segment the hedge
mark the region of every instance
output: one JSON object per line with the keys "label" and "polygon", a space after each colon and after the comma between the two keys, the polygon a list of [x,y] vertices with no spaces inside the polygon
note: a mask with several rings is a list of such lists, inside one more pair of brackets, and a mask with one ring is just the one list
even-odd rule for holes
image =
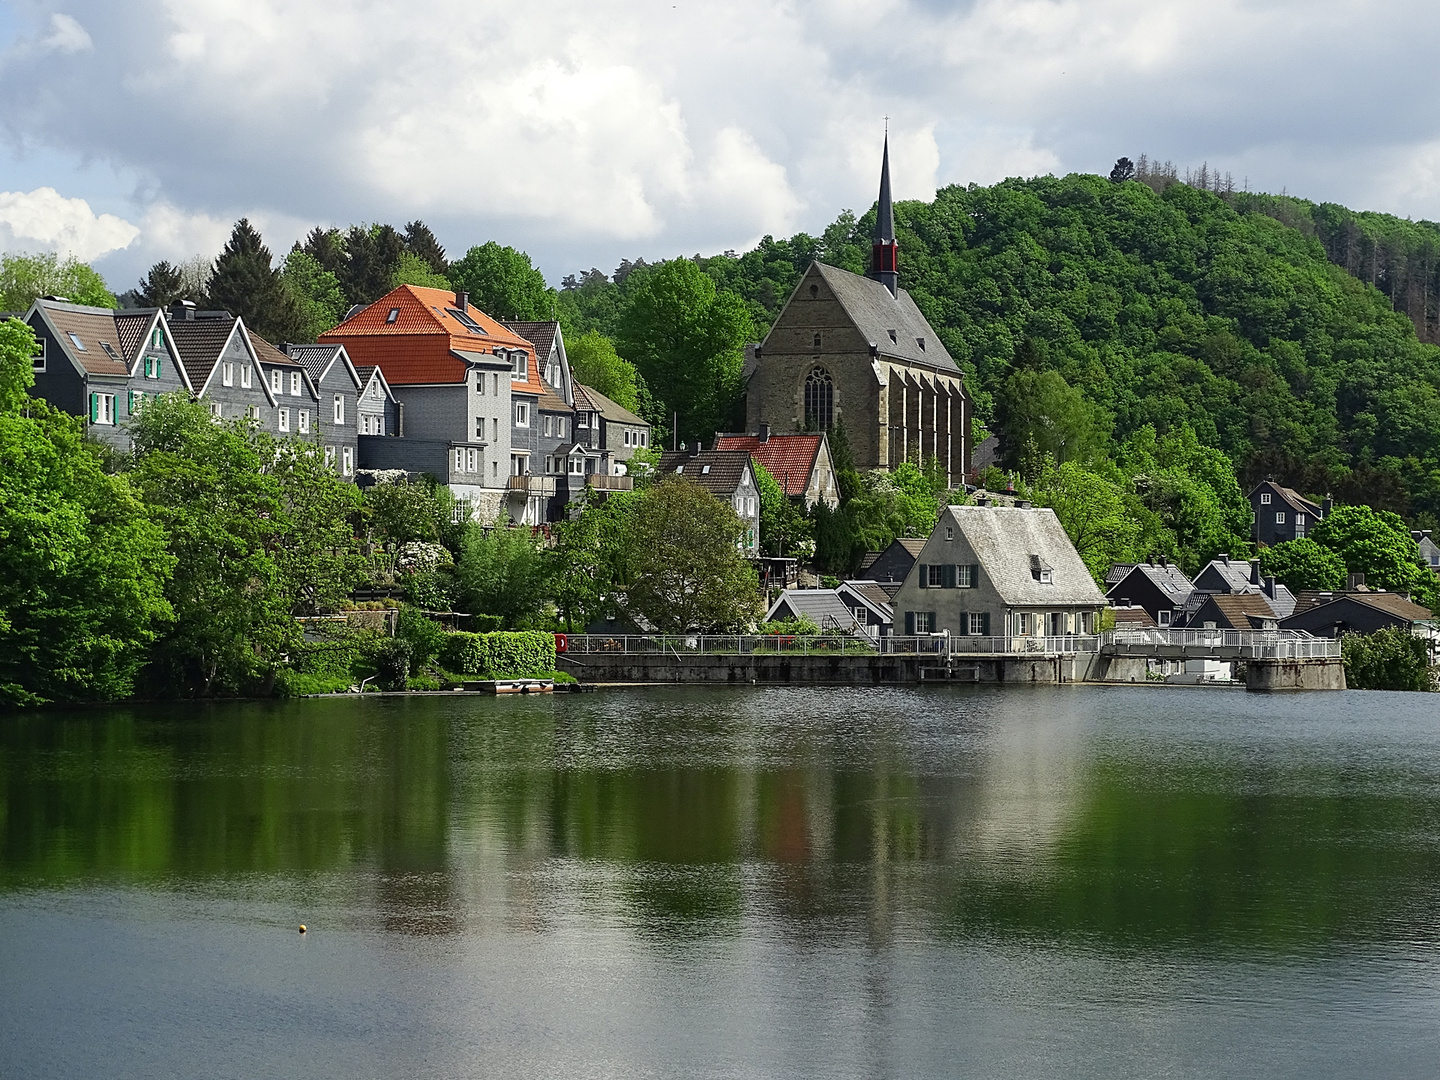
{"label": "hedge", "polygon": [[466,675],[486,675],[492,678],[534,678],[547,676],[554,671],[556,664],[555,640],[553,633],[537,632],[498,632],[487,633],[456,632],[448,634],[442,654],[442,664],[448,671]]}
{"label": "hedge", "polygon": [[1424,640],[1413,635],[1407,627],[1393,627],[1380,630],[1369,635],[1354,633],[1342,635],[1342,645],[1347,684],[1351,689],[1426,691],[1433,690],[1433,677],[1428,666],[1428,647]]}

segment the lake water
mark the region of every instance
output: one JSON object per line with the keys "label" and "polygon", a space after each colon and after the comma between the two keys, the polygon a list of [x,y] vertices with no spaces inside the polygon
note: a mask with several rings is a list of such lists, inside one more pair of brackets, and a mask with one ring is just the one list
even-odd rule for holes
{"label": "lake water", "polygon": [[678,1078],[703,1077],[1427,1077],[1440,1073],[1440,698],[1393,694],[1257,695],[1205,688],[654,689],[534,698],[437,697],[97,710],[0,717],[0,1077]]}

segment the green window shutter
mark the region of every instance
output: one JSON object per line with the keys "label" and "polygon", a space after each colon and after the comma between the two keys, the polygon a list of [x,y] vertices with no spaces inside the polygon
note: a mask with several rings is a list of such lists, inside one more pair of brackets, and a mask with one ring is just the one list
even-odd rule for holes
{"label": "green window shutter", "polygon": [[954,564],[943,564],[942,571],[942,587],[952,589],[956,587],[957,569]]}
{"label": "green window shutter", "polygon": [[981,615],[982,623],[981,631],[983,636],[991,636],[990,623],[990,616],[989,612],[986,612]]}
{"label": "green window shutter", "polygon": [[958,628],[959,634],[964,635],[968,633],[968,615],[962,610],[958,615]]}
{"label": "green window shutter", "polygon": [[98,421],[99,409],[99,399],[98,394],[92,392],[89,396],[89,401],[90,420],[93,424]]}
{"label": "green window shutter", "polygon": [[919,578],[919,588],[928,588],[928,568],[926,564],[918,564]]}
{"label": "green window shutter", "polygon": [[915,633],[915,612],[908,610],[905,614],[905,634],[912,637]]}

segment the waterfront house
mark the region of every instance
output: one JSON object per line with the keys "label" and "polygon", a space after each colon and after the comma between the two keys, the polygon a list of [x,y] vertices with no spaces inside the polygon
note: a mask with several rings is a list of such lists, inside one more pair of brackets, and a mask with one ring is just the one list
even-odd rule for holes
{"label": "waterfront house", "polygon": [[563,519],[565,505],[583,490],[583,471],[577,478],[576,490],[570,491],[568,462],[575,440],[574,386],[558,322],[502,321],[507,329],[531,342],[535,350],[513,369],[511,379],[513,410],[509,504],[510,517],[524,524],[536,524]]}
{"label": "waterfront house", "polygon": [[636,451],[651,447],[651,428],[643,419],[593,388],[576,383],[574,393],[575,420],[574,436],[599,463],[596,472],[606,475],[625,476]]}
{"label": "waterfront house", "polygon": [[745,530],[739,546],[742,554],[749,558],[758,558],[760,542],[760,515],[758,491],[749,454],[743,451],[702,451],[697,448],[691,451],[663,454],[658,470],[661,475],[679,475],[700,485],[717,497],[729,504],[741,520]]}
{"label": "waterfront house", "polygon": [[1342,592],[1301,592],[1294,613],[1280,623],[1281,628],[1307,631],[1316,637],[1338,637],[1346,633],[1370,634],[1384,628],[1401,627],[1433,636],[1433,613],[1400,593],[1380,591],[1356,591]]}
{"label": "waterfront house", "polygon": [[402,470],[413,475],[429,475],[446,484],[478,520],[494,522],[505,512],[510,486],[513,419],[512,375],[519,365],[528,365],[536,347],[469,303],[467,293],[403,285],[349,316],[338,326],[320,337],[321,344],[341,344],[355,366],[379,367],[400,408],[402,434],[394,438],[369,438],[359,442],[360,466],[368,470]]}
{"label": "waterfront house", "polygon": [[987,506],[947,506],[894,600],[897,632],[902,612],[904,634],[948,633],[952,636],[1043,637],[1094,633],[1105,600],[1051,508]]}
{"label": "waterfront house", "polygon": [[1187,610],[1186,625],[1193,623],[1193,614],[1203,600],[1205,594],[1260,594],[1266,597],[1276,618],[1285,619],[1295,610],[1295,597],[1288,588],[1271,577],[1262,575],[1259,560],[1232,559],[1229,555],[1222,553],[1205,566],[1194,579],[1195,592],[1191,597]]}
{"label": "waterfront house", "polygon": [[877,582],[868,580],[851,580],[842,582],[836,589],[837,595],[851,610],[858,624],[866,634],[874,638],[887,636],[892,632],[894,618],[893,597],[899,586],[891,585],[888,589]]}
{"label": "waterfront house", "polygon": [[1331,503],[1327,497],[1321,505],[1307,499],[1294,490],[1269,479],[1257,485],[1250,494],[1253,516],[1253,538],[1258,544],[1269,546],[1306,536],[1329,510]]}
{"label": "waterfront house", "polygon": [[867,553],[861,565],[861,572],[866,578],[880,582],[903,582],[909,575],[926,543],[926,539],[906,537],[894,539],[883,552]]}
{"label": "waterfront house", "polygon": [[1278,621],[1267,597],[1259,593],[1236,593],[1232,594],[1204,594],[1203,599],[1187,620],[1187,629],[1273,630],[1277,629]]}
{"label": "waterfront house", "polygon": [[[260,377],[269,387],[273,405],[266,423],[267,430],[279,437],[296,438],[317,442],[319,399],[312,380],[299,362],[253,333],[249,338],[255,351]],[[332,451],[332,457],[340,461],[338,453]]]}
{"label": "waterfront house", "polygon": [[768,425],[761,424],[758,434],[721,434],[716,437],[715,450],[745,450],[776,479],[786,496],[799,503],[807,510],[822,501],[833,510],[839,506],[839,490],[827,437],[824,432],[811,433],[771,434]]}
{"label": "waterfront house", "polygon": [[785,589],[766,612],[765,621],[789,621],[804,617],[812,620],[822,633],[849,634],[863,632],[862,625],[849,605],[836,589]]}
{"label": "waterfront house", "polygon": [[1195,589],[1194,585],[1178,567],[1162,558],[1157,562],[1153,560],[1135,565],[1116,582],[1107,589],[1106,594],[1112,604],[1119,606],[1138,605],[1147,611],[1156,625],[1163,628],[1180,623],[1186,610],[1186,605]]}
{"label": "waterfront house", "polygon": [[193,390],[160,309],[115,310],[74,304],[51,297],[36,300],[22,317],[35,333],[37,344],[32,363],[35,380],[30,393],[61,410],[83,418],[87,435],[119,450],[129,450],[130,440],[125,425],[147,398],[178,390]]}
{"label": "waterfront house", "polygon": [[360,413],[359,404],[362,388],[361,377],[342,343],[287,345],[286,354],[301,365],[308,375],[317,397],[317,434],[328,458],[340,460],[342,475],[353,475],[357,451]]}

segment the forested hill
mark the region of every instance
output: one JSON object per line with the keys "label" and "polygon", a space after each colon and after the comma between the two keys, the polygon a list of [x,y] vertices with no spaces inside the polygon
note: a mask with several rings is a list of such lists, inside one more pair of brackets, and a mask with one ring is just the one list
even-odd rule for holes
{"label": "forested hill", "polygon": [[[1387,508],[1431,524],[1440,516],[1440,348],[1420,342],[1411,319],[1396,310],[1384,287],[1433,334],[1439,231],[1433,225],[1275,196],[1215,193],[1184,184],[1113,183],[1097,176],[1071,175],[942,189],[933,201],[897,205],[903,283],[971,376],[980,418],[1008,439],[1008,460],[1018,466],[1022,439],[1035,437],[1033,401],[1023,409],[1006,395],[1034,394],[1036,381],[1017,374],[1049,371],[1047,390],[1052,453],[1105,452],[1148,423],[1163,433],[1189,422],[1202,442],[1226,451],[1246,482],[1269,473],[1300,488]],[[762,333],[812,257],[862,272],[874,211],[858,220],[846,212],[820,237],[767,238],[751,252],[698,259],[716,283],[744,296]],[[647,269],[626,262],[612,279],[596,271],[566,281],[559,308],[571,329],[611,333],[628,291]]]}

